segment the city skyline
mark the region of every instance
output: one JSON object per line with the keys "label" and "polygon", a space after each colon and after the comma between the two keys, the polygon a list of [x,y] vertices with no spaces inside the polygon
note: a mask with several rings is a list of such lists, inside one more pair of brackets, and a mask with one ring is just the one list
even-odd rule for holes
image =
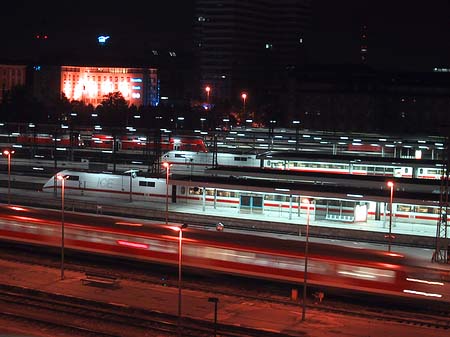
{"label": "city skyline", "polygon": [[[345,3],[327,0],[313,0],[309,31],[305,39],[305,47],[307,51],[307,64],[360,64],[361,29],[362,25],[367,25],[368,43],[367,64],[375,68],[385,68],[412,71],[432,71],[433,67],[445,68],[450,66],[450,48],[448,42],[450,23],[446,17],[450,7],[449,1],[443,0],[435,0],[431,6],[400,0],[391,3],[387,1],[366,1],[346,0]],[[52,4],[44,2],[32,3],[25,1],[7,2],[3,7],[0,26],[3,44],[0,48],[0,59],[31,58],[37,42],[36,35],[47,35],[48,40],[40,42],[47,44],[53,54],[76,53],[82,54],[96,45],[96,37],[101,34],[107,34],[111,36],[110,44],[117,50],[129,50],[132,54],[147,53],[153,48],[164,48],[182,51],[192,49],[192,30],[194,15],[193,6],[194,0],[182,1],[169,0],[151,5],[127,8],[116,7],[102,1],[91,4],[86,1],[78,1],[76,6],[64,2],[54,9]]]}

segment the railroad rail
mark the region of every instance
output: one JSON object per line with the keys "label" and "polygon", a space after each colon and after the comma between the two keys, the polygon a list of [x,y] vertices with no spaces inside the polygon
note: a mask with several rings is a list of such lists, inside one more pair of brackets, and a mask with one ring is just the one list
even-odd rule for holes
{"label": "railroad rail", "polygon": [[[1,314],[16,319],[22,319],[31,320],[36,323],[48,325],[54,329],[64,329],[75,330],[95,336],[129,336],[146,335],[151,331],[160,334],[175,335],[177,331],[177,316],[173,315],[110,303],[99,302],[75,297],[49,293],[17,287],[0,285],[0,300],[2,304]],[[258,330],[250,328],[216,323],[216,331],[223,337],[245,337],[249,336],[276,337],[301,336],[304,334],[288,334]],[[195,337],[210,336],[214,330],[214,323],[182,316],[181,323],[183,336],[191,336]]]}

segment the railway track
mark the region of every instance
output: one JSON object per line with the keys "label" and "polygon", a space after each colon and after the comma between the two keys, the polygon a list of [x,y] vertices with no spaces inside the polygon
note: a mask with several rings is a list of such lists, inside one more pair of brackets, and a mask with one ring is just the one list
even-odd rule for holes
{"label": "railway track", "polygon": [[[172,336],[178,334],[178,323],[177,316],[158,312],[109,303],[100,302],[58,294],[52,294],[24,288],[0,285],[0,303],[2,303],[0,312],[1,316],[14,320],[25,320],[34,324],[44,325],[53,330],[71,331],[86,336],[106,337],[149,336]],[[243,327],[217,323],[216,328],[217,333],[225,337],[244,337],[251,336],[274,337],[302,336],[302,333],[293,335],[259,330]],[[212,322],[183,317],[180,322],[183,336],[201,337],[211,336],[215,328]]]}
{"label": "railway track", "polygon": [[[15,287],[0,286],[0,302],[20,303],[28,309],[34,307],[39,311],[47,310],[48,312],[61,313],[72,317],[67,322],[84,322],[80,329],[88,331],[91,324],[89,319],[95,317],[94,321],[111,322],[113,327],[121,321],[122,327],[130,325],[136,333],[140,329],[145,329],[160,333],[176,334],[176,316],[106,303],[101,303],[57,295],[32,291]],[[308,303],[307,311],[319,311],[324,313],[350,317],[356,317],[390,323],[396,323],[410,326],[444,330],[450,330],[450,311],[447,305],[409,299],[403,302],[397,298],[379,298],[361,294],[351,294],[346,297],[325,289],[327,299],[321,303]],[[217,295],[238,297],[238,302],[263,302],[269,305],[276,304],[285,306],[286,310],[298,310],[299,303],[290,299],[286,290],[286,285],[270,284],[253,280],[250,286],[245,279],[233,278],[227,281],[223,279],[220,285],[213,275],[209,275],[206,281],[193,274],[185,272],[183,286],[185,290],[202,291],[212,288]],[[161,285],[161,274],[167,275],[164,286],[177,288],[175,268],[159,269],[141,267],[135,263],[113,261],[103,258],[97,260],[69,256],[65,267],[73,271],[83,272],[87,269],[106,274],[114,274],[120,279]],[[57,256],[47,256],[43,253],[35,254],[46,258],[38,258],[26,253],[24,247],[11,251],[2,247],[2,258],[22,263],[30,263],[55,269],[59,268]],[[182,320],[184,327],[191,332],[185,336],[211,336],[211,332],[214,327],[210,322],[187,319]],[[238,329],[234,326],[220,325],[220,336],[301,336],[301,334],[278,334],[265,332],[261,333],[244,329]],[[114,337],[112,330],[97,330],[98,336],[109,333]],[[310,299],[316,289],[308,287]],[[132,324],[127,321],[132,318],[137,320]],[[35,302],[27,302],[29,296]],[[1,304],[2,310],[7,307]],[[62,310],[58,305],[64,305]],[[161,320],[165,325],[160,325]]]}

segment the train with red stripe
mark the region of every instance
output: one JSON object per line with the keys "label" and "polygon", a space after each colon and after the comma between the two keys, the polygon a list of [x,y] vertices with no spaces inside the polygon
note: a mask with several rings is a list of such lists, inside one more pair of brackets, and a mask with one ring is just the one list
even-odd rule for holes
{"label": "train with red stripe", "polygon": [[259,168],[276,169],[282,171],[289,171],[303,173],[323,173],[341,175],[352,175],[424,179],[441,179],[444,174],[444,166],[442,161],[371,157],[358,157],[343,155],[330,155],[285,151],[271,151],[260,154],[244,153],[201,153],[189,151],[170,151],[163,155],[163,161],[171,163],[173,172],[182,172],[201,173],[210,168],[217,166],[224,167]]}
{"label": "train with red stripe", "polygon": [[202,137],[194,136],[171,136],[163,137],[159,140],[159,144],[154,141],[149,139],[145,136],[133,134],[122,135],[115,138],[109,134],[91,134],[93,135],[85,139],[86,148],[95,148],[112,150],[115,143],[117,150],[128,150],[137,151],[154,150],[158,145],[163,152],[174,150],[179,150],[197,152],[208,152],[207,147]]}
{"label": "train with red stripe", "polygon": [[[64,233],[64,246],[66,250],[82,251],[90,253],[175,266],[179,263],[179,245],[182,245],[182,261],[184,268],[262,279],[297,285],[302,283],[306,271],[309,284],[315,286],[366,292],[376,294],[433,299],[441,301],[449,301],[449,287],[445,283],[448,271],[436,268],[400,253],[357,248],[326,244],[309,241],[308,246],[308,255],[305,254],[305,241],[297,239],[285,239],[245,234],[195,228],[178,224],[164,223],[97,215],[89,215],[66,211],[64,215],[65,222]],[[61,211],[2,205],[0,209],[0,239],[3,240],[57,248],[61,246]],[[184,232],[181,244],[179,234],[180,229]]]}
{"label": "train with red stripe", "polygon": [[54,146],[61,147],[73,147],[80,148],[84,147],[84,143],[79,134],[77,133],[71,134],[73,135],[67,134],[59,135],[55,136],[51,134],[40,133],[34,134],[13,134],[13,139],[14,137],[17,144],[28,146],[33,145],[33,146],[54,147]]}
{"label": "train with red stripe", "polygon": [[[298,216],[307,209],[300,196],[273,192],[261,193],[253,193],[247,190],[234,190],[224,187],[219,188],[212,184],[204,185],[193,182],[186,184],[172,184],[167,190],[166,179],[159,177],[150,177],[143,173],[131,171],[126,174],[116,174],[105,172],[98,172],[63,170],[48,180],[43,187],[43,192],[58,192],[61,188],[61,181],[55,177],[59,175],[65,177],[65,193],[69,195],[92,196],[100,200],[105,197],[121,199],[126,201],[130,199],[165,203],[166,201],[179,205],[190,205],[194,207],[205,206],[226,209],[230,212],[257,212],[280,217],[293,217]],[[356,222],[361,223],[371,220],[388,221],[391,214],[387,201],[387,197],[382,201],[359,200],[355,201],[326,197],[313,197],[314,204],[311,208],[311,216],[317,220],[329,220],[350,223]],[[439,206],[435,204],[427,205],[399,203],[396,199],[392,206],[392,217],[394,225],[398,222],[417,223],[435,226],[439,218]],[[352,188],[341,185],[340,189]],[[359,180],[356,184],[365,184]],[[380,190],[375,185],[374,190]],[[305,196],[308,191],[304,190]],[[385,182],[381,183],[386,186]]]}
{"label": "train with red stripe", "polygon": [[186,135],[174,136],[175,135],[161,137],[161,139],[157,142],[142,135],[132,134],[119,135],[114,137],[110,134],[102,133],[97,133],[86,135],[82,135],[76,131],[71,134],[66,134],[56,135],[44,133],[38,133],[34,134],[28,133],[14,133],[10,136],[6,137],[6,142],[13,143],[23,146],[52,147],[65,147],[108,150],[113,150],[114,145],[118,151],[136,151],[155,150],[157,146],[164,152],[174,150],[178,150],[198,152],[208,152],[207,147],[202,137]]}

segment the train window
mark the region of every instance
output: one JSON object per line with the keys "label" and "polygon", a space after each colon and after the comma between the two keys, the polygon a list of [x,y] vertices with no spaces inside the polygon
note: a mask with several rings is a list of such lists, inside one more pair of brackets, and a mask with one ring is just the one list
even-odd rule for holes
{"label": "train window", "polygon": [[327,203],[329,206],[339,206],[341,205],[341,201],[337,200],[328,200]]}
{"label": "train window", "polygon": [[237,197],[237,193],[232,191],[222,190],[217,190],[217,196],[224,197],[234,198]]}
{"label": "train window", "polygon": [[404,212],[411,212],[413,207],[410,205],[404,205],[401,204],[397,205],[397,211]]}
{"label": "train window", "polygon": [[79,181],[79,176],[70,175],[65,179],[72,181]]}
{"label": "train window", "polygon": [[139,181],[139,186],[150,187],[155,187],[155,182],[153,181]]}
{"label": "train window", "polygon": [[247,157],[234,157],[234,161],[247,161]]}
{"label": "train window", "polygon": [[277,201],[282,202],[288,202],[290,197],[282,194],[266,194],[265,196],[264,194],[264,199],[267,200]]}
{"label": "train window", "polygon": [[438,208],[434,207],[420,206],[416,206],[415,208],[415,212],[420,213],[437,214],[438,212]]}
{"label": "train window", "polygon": [[189,194],[192,195],[201,195],[203,190],[202,188],[196,187],[190,187],[189,190]]}

